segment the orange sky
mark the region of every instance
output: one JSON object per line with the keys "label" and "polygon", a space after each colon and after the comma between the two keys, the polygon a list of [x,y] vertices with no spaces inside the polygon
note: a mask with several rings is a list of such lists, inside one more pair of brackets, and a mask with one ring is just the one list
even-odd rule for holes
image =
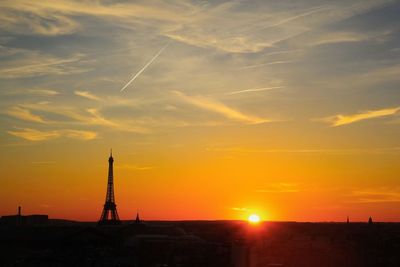
{"label": "orange sky", "polygon": [[[114,140],[115,190],[120,219],[132,219],[138,210],[144,219],[245,219],[251,213],[257,213],[267,220],[330,221],[342,221],[349,215],[352,220],[363,220],[370,215],[378,220],[387,221],[398,220],[396,196],[397,174],[400,168],[396,163],[399,159],[398,154],[388,154],[377,152],[355,151],[305,151],[269,149],[251,145],[224,149],[208,145],[216,135],[214,131],[207,133],[193,140],[174,143],[163,139],[161,144],[122,144],[122,140]],[[7,147],[3,149],[5,176],[0,199],[4,204],[1,208],[1,214],[10,214],[15,212],[17,205],[22,205],[24,213],[44,213],[53,218],[65,218],[81,220],[96,220],[100,215],[105,196],[108,162],[108,151],[103,140],[94,140],[91,144],[70,142],[66,145],[54,140],[49,142],[27,148],[23,146]],[[387,178],[383,184],[381,177]],[[225,143],[217,141],[221,146]]]}

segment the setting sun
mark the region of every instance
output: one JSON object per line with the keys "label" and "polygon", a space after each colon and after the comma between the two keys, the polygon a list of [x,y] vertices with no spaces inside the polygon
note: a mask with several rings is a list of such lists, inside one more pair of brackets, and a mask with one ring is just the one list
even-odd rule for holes
{"label": "setting sun", "polygon": [[260,218],[257,214],[253,214],[248,217],[248,221],[253,224],[256,224],[260,222]]}

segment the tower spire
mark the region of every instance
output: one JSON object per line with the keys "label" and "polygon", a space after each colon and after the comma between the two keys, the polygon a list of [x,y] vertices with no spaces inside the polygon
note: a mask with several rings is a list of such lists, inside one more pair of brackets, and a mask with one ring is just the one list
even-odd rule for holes
{"label": "tower spire", "polygon": [[109,162],[108,177],[107,190],[105,202],[101,217],[99,221],[100,226],[101,225],[111,225],[120,224],[119,216],[118,215],[115,202],[114,189],[113,164],[114,160],[112,156],[112,149],[110,152],[110,156],[108,162]]}

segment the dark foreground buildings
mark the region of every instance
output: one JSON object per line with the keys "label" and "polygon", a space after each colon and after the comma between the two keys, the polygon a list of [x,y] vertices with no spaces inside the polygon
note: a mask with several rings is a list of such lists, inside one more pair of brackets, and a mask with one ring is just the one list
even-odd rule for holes
{"label": "dark foreground buildings", "polygon": [[49,220],[47,225],[29,225],[13,226],[0,224],[0,266],[94,266],[179,267],[265,267],[269,266],[304,267],[360,267],[364,266],[389,267],[400,267],[400,224],[390,223],[375,223],[371,225],[364,223],[267,223],[255,227],[244,222],[231,221],[155,222],[125,222],[119,225],[99,226],[95,223],[83,223]]}
{"label": "dark foreground buildings", "polygon": [[18,207],[18,213],[15,215],[10,215],[2,216],[0,220],[1,225],[16,226],[22,226],[41,225],[46,225],[48,221],[48,215],[37,215],[39,214],[31,215],[22,215],[21,212],[21,207]]}
{"label": "dark foreground buildings", "polygon": [[137,221],[111,226],[97,226],[94,222],[92,225],[69,222],[54,222],[50,220],[48,225],[26,226],[18,226],[0,225],[0,250],[2,255],[0,259],[0,266],[144,266],[228,266],[229,254],[226,247],[218,243],[208,241],[187,232],[176,223],[151,222],[146,224]]}

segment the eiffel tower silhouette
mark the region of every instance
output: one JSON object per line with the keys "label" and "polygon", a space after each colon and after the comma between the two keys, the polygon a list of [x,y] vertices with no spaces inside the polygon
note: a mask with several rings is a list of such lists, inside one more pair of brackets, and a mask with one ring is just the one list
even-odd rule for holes
{"label": "eiffel tower silhouette", "polygon": [[101,217],[98,223],[100,225],[117,225],[121,223],[121,222],[118,215],[115,202],[114,190],[113,175],[113,164],[114,160],[112,156],[112,151],[111,149],[109,160],[108,159],[109,164],[108,177],[107,189],[106,198],[103,210],[101,216]]}

